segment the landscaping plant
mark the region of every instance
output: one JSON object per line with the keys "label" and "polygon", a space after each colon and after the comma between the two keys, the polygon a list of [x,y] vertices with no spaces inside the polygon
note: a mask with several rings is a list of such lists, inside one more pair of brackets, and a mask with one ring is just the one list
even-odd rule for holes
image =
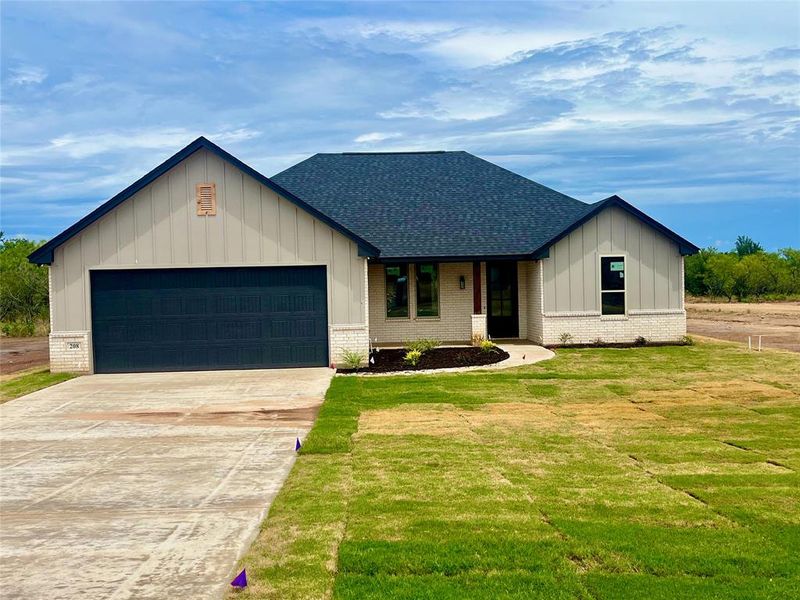
{"label": "landscaping plant", "polygon": [[480,344],[481,350],[486,353],[495,351],[497,347],[493,341],[489,340],[483,340]]}
{"label": "landscaping plant", "polygon": [[435,339],[417,339],[419,340],[408,341],[404,343],[404,348],[409,351],[417,351],[424,354],[424,353],[441,345],[441,342]]}
{"label": "landscaping plant", "polygon": [[358,370],[365,361],[366,359],[366,354],[360,352],[349,350],[344,350],[342,353],[342,359],[345,365],[350,369]]}
{"label": "landscaping plant", "polygon": [[418,350],[410,350],[405,354],[404,361],[409,366],[416,368],[422,356],[422,352]]}

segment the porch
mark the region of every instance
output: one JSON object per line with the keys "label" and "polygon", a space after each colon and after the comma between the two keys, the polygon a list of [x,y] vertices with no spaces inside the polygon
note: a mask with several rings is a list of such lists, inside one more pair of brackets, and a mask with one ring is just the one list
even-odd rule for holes
{"label": "porch", "polygon": [[537,261],[523,260],[386,263],[370,263],[368,271],[369,315],[369,334],[372,345],[391,346],[415,339],[434,338],[446,344],[469,343],[474,336],[496,339],[534,339],[534,310],[541,310],[541,288]]}

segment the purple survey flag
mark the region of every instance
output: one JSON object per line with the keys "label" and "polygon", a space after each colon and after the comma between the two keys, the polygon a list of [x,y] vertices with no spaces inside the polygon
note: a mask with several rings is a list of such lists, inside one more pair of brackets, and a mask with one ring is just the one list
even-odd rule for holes
{"label": "purple survey flag", "polygon": [[296,452],[300,450],[301,448],[301,443],[299,439],[300,438],[296,438],[295,450]]}
{"label": "purple survey flag", "polygon": [[244,569],[231,581],[230,585],[234,587],[243,588],[247,586],[247,581],[246,570]]}

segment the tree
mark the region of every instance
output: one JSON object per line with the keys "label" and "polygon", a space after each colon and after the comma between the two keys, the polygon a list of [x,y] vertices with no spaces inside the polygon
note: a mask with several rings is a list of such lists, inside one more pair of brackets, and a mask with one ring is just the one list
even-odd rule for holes
{"label": "tree", "polygon": [[48,316],[48,275],[46,267],[32,264],[27,260],[27,256],[42,244],[21,238],[7,239],[0,231],[0,320],[7,322],[20,322],[31,335],[37,321],[46,320]]}
{"label": "tree", "polygon": [[720,253],[713,247],[702,249],[696,254],[686,257],[684,265],[685,273],[685,288],[688,293],[694,296],[703,296],[708,294],[708,286],[705,280],[708,269],[708,262],[709,258]]}
{"label": "tree", "polygon": [[740,259],[746,256],[758,253],[764,251],[763,247],[748,236],[739,235],[735,243],[735,251]]}
{"label": "tree", "polygon": [[800,293],[800,249],[784,248],[779,251],[781,257],[785,264],[786,270],[786,276],[788,279],[786,293]]}
{"label": "tree", "polygon": [[738,285],[741,280],[741,274],[738,267],[738,261],[736,255],[719,253],[709,257],[706,264],[707,270],[704,279],[709,294],[713,296],[725,296],[730,302],[737,291]]}
{"label": "tree", "polygon": [[774,293],[779,291],[779,283],[781,266],[779,258],[775,255],[761,252],[747,255],[739,262],[738,267],[742,275],[741,282],[741,288],[737,294],[740,298],[752,296],[760,297],[768,293]]}

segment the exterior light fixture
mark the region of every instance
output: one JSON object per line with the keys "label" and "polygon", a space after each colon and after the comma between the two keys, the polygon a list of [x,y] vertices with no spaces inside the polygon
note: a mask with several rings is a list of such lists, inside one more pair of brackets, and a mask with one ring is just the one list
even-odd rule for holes
{"label": "exterior light fixture", "polygon": [[459,279],[459,286],[462,290],[466,288],[465,276],[463,275],[461,275]]}

